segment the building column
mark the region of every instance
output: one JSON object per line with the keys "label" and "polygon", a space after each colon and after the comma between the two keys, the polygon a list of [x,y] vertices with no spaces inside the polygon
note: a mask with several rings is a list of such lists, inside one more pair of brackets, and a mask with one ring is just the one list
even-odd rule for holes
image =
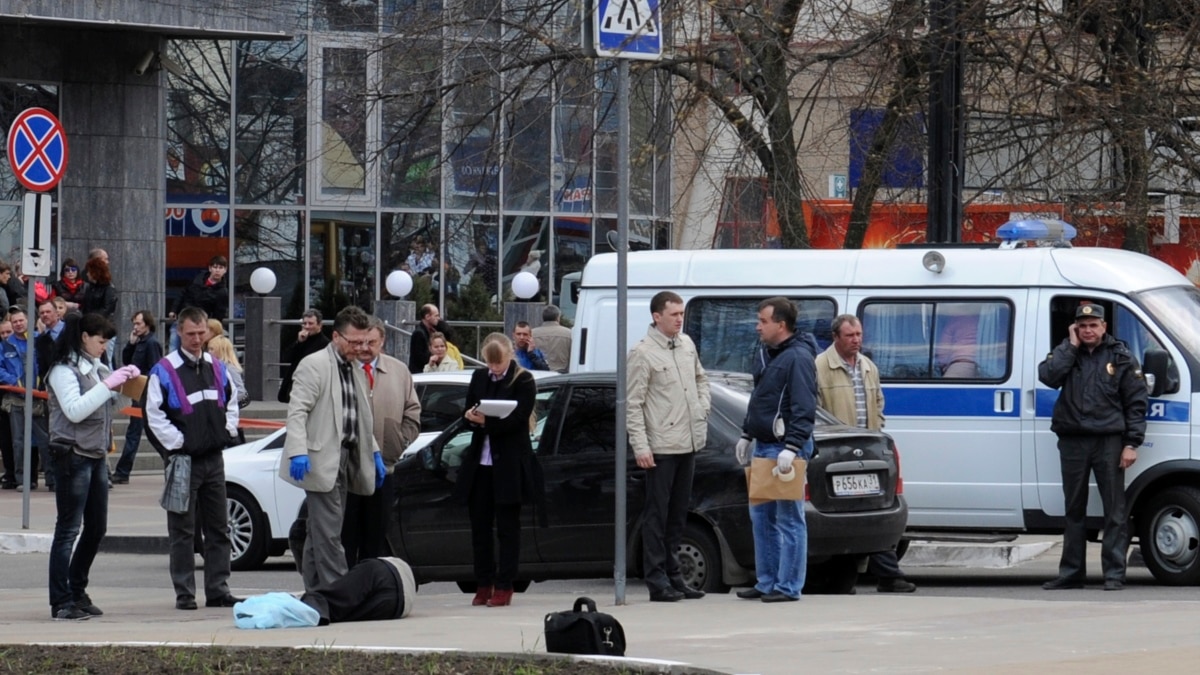
{"label": "building column", "polygon": [[244,380],[252,400],[275,401],[280,383],[279,367],[280,357],[280,298],[273,296],[247,296],[245,300]]}

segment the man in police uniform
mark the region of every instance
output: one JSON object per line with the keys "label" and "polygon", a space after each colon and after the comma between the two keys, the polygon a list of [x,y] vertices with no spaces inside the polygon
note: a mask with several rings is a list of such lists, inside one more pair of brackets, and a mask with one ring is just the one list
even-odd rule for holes
{"label": "man in police uniform", "polygon": [[1123,589],[1128,541],[1124,471],[1137,460],[1137,449],[1144,440],[1148,393],[1138,361],[1124,343],[1107,334],[1104,307],[1086,302],[1076,309],[1074,323],[1069,326],[1069,335],[1039,366],[1039,381],[1061,391],[1052,414],[1051,430],[1058,435],[1066,522],[1058,577],[1043,584],[1044,590],[1080,589],[1085,581],[1086,519],[1090,473],[1094,473],[1104,510],[1102,561],[1105,591]]}

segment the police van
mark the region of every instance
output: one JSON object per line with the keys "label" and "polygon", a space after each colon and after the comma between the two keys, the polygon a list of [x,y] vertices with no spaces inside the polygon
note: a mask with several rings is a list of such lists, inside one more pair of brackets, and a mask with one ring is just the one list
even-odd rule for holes
{"label": "police van", "polygon": [[[1037,381],[1037,364],[1066,337],[1078,305],[1091,301],[1105,307],[1109,332],[1126,343],[1142,363],[1150,393],[1146,440],[1133,467],[1126,472],[1131,534],[1140,543],[1146,564],[1160,582],[1172,584],[1200,584],[1200,427],[1194,426],[1191,413],[1200,397],[1200,290],[1176,270],[1150,257],[1121,250],[1069,247],[1074,228],[1058,221],[1017,221],[1000,228],[1000,247],[928,247],[881,250],[714,250],[637,252],[628,254],[628,343],[631,348],[649,328],[649,299],[660,290],[674,290],[686,300],[685,330],[694,340],[706,370],[749,372],[757,343],[755,328],[758,301],[779,294],[793,299],[799,310],[798,330],[813,333],[823,349],[831,343],[830,321],[838,314],[854,313],[864,325],[864,351],[879,367],[885,398],[886,428],[900,447],[910,532],[1061,533],[1064,507],[1056,438],[1049,428],[1056,392]],[[617,255],[604,253],[588,262],[580,282],[571,371],[600,371],[616,369]],[[1100,501],[1093,485],[1088,525],[1100,530]]]}

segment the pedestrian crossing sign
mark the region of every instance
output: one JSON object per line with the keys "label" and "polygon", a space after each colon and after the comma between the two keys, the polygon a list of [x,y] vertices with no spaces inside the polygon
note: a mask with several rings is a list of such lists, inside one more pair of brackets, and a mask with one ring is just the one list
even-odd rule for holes
{"label": "pedestrian crossing sign", "polygon": [[659,0],[596,0],[597,4],[593,16],[593,44],[595,55],[601,57],[652,60],[658,60],[662,57],[663,48]]}

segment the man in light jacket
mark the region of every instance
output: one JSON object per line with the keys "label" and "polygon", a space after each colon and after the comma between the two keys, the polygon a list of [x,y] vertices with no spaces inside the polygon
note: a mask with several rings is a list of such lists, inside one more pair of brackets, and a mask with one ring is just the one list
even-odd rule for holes
{"label": "man in light jacket", "polygon": [[644,577],[653,602],[667,602],[704,597],[703,591],[686,586],[674,552],[681,540],[690,501],[696,453],[705,446],[711,397],[707,378],[692,340],[681,332],[685,307],[679,294],[662,290],[651,299],[652,324],[646,335],[628,354],[627,397],[627,428],[638,466],[646,470],[645,497],[642,531]]}
{"label": "man in light jacket", "polygon": [[356,367],[357,353],[370,348],[370,316],[357,307],[351,305],[338,313],[333,325],[333,342],[322,351],[304,358],[296,368],[289,405],[284,453],[288,461],[280,463],[280,477],[305,490],[308,509],[307,534],[301,572],[307,592],[332,583],[347,572],[345,553],[340,536],[347,493],[371,495],[382,482],[386,472],[381,453],[373,435],[374,422],[368,381],[361,367]]}
{"label": "man in light jacket", "polygon": [[[884,399],[876,365],[861,352],[863,333],[861,322],[852,313],[834,317],[831,325],[833,338],[831,346],[817,356],[815,364],[818,388],[818,403],[845,424],[880,431],[884,424]],[[916,586],[905,578],[895,550],[878,552],[870,556],[868,570],[877,579],[877,591],[907,593],[916,592]]]}

